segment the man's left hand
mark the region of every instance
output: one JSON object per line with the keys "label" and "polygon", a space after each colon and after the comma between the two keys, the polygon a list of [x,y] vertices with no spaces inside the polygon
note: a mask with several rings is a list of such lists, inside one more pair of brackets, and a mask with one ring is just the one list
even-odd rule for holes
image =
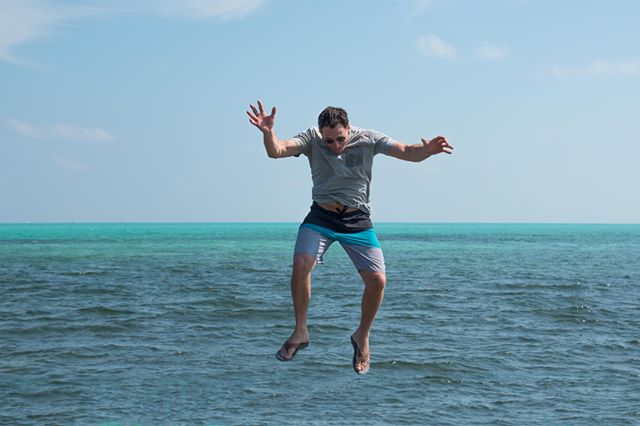
{"label": "man's left hand", "polygon": [[448,154],[452,154],[453,146],[449,144],[446,138],[442,136],[438,136],[430,140],[422,138],[421,140],[424,147],[428,154],[429,155],[435,155],[443,152]]}

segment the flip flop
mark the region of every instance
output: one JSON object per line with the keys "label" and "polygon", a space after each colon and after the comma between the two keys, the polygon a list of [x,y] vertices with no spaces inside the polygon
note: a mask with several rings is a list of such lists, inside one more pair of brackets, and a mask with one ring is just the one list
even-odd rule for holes
{"label": "flip flop", "polygon": [[[303,349],[309,346],[309,341],[296,344],[295,343],[291,343],[287,340],[276,354],[276,358],[281,361],[291,361],[299,350]],[[293,348],[295,348],[293,353],[290,358],[286,358],[281,354],[284,352],[289,352]]]}
{"label": "flip flop", "polygon": [[365,374],[369,371],[370,365],[370,359],[367,363],[364,369],[360,371],[359,372],[356,368],[356,363],[358,359],[358,357],[362,358],[362,354],[357,344],[353,338],[352,336],[350,337],[351,343],[354,349],[354,353],[353,357],[352,364],[354,371],[358,374]]}

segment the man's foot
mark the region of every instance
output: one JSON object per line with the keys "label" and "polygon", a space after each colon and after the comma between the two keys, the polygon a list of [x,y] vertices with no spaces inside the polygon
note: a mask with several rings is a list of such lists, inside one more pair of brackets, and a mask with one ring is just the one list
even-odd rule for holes
{"label": "man's foot", "polygon": [[368,339],[360,344],[355,340],[355,334],[350,337],[354,352],[352,364],[354,371],[358,374],[365,374],[369,371],[370,365],[370,353],[368,345]]}
{"label": "man's foot", "polygon": [[276,358],[281,361],[291,361],[299,350],[305,348],[309,346],[309,341],[297,343],[293,343],[287,340],[276,354]]}

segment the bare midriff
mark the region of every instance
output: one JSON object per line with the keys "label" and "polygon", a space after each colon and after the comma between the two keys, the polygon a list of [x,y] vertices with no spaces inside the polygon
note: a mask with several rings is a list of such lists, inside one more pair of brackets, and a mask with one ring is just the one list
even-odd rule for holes
{"label": "bare midriff", "polygon": [[343,211],[343,210],[346,206],[338,202],[332,202],[328,203],[318,203],[318,206],[326,210],[340,213],[342,212],[353,212],[359,209],[356,208],[348,207],[347,208],[347,209]]}

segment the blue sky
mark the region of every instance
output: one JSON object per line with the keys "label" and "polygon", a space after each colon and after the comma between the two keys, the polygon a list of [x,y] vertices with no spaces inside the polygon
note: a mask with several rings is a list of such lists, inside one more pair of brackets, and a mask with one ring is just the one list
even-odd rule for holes
{"label": "blue sky", "polygon": [[409,1],[169,0],[112,1],[0,0],[0,222],[301,221],[310,205],[311,181],[306,157],[270,160],[264,152],[260,133],[248,123],[245,111],[259,97],[267,107],[278,106],[276,131],[284,139],[315,124],[318,113],[329,104],[346,108],[354,125],[379,130],[407,144],[442,134],[456,147],[453,156],[441,155],[416,164],[377,155],[371,194],[374,221],[449,222],[541,222],[640,223],[639,169],[640,147],[640,1],[440,0]]}

